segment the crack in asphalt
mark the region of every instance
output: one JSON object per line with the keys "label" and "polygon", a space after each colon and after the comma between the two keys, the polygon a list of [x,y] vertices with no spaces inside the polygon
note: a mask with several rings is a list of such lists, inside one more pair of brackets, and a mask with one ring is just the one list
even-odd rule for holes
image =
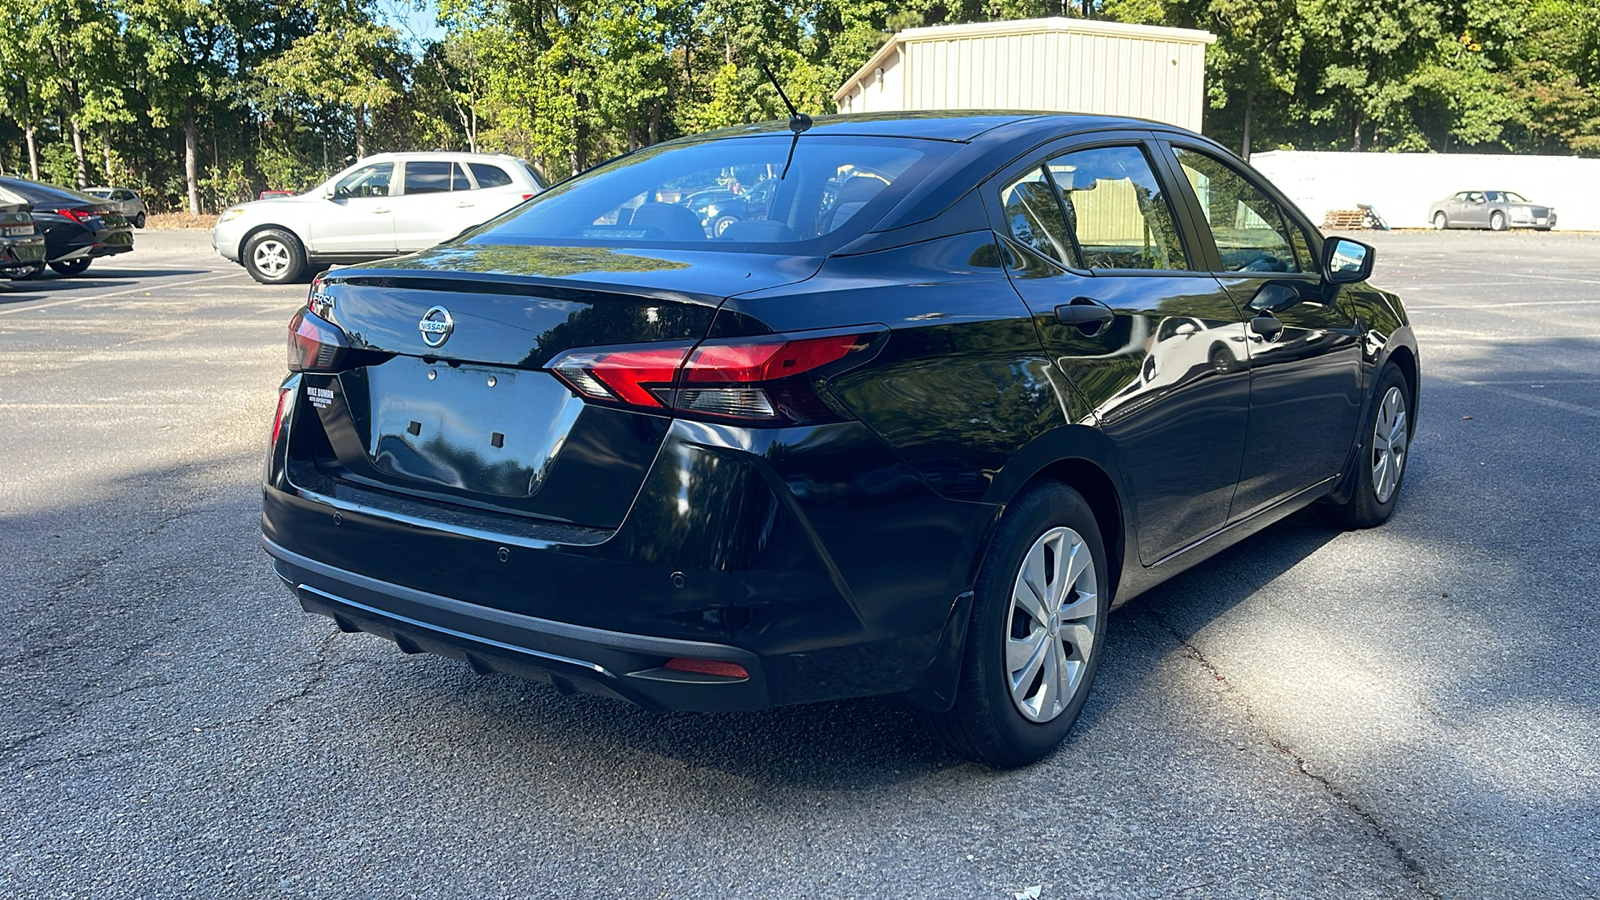
{"label": "crack in asphalt", "polygon": [[[329,676],[332,650],[341,633],[335,631],[324,639],[317,648],[315,659],[300,668],[311,676],[297,689],[269,700],[256,715],[210,723],[195,723],[190,730],[170,732],[81,753],[60,755],[47,758],[20,762],[14,769],[19,774],[62,764],[74,764],[128,753],[164,744],[202,731],[220,731],[243,726],[265,726],[269,717],[295,702],[308,696],[324,683]],[[51,732],[39,732],[4,749],[8,751],[23,747],[45,736]],[[108,699],[128,691],[121,691],[96,700]]]}
{"label": "crack in asphalt", "polygon": [[1235,695],[1243,706],[1246,722],[1266,739],[1273,748],[1293,762],[1298,773],[1314,782],[1332,799],[1358,817],[1393,854],[1401,869],[1401,873],[1424,897],[1437,900],[1443,896],[1428,883],[1421,865],[1374,814],[1332,782],[1328,777],[1312,771],[1307,760],[1257,718],[1254,708],[1238,687],[1226,678],[1219,668],[1202,653],[1189,636],[1182,633],[1155,610],[1146,605],[1145,613],[1183,648],[1187,656],[1212,675],[1225,691]]}

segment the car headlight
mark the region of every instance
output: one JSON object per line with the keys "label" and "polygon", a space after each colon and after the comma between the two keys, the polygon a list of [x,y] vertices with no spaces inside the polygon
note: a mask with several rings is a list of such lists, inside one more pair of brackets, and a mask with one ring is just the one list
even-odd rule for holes
{"label": "car headlight", "polygon": [[218,223],[227,222],[238,218],[242,216],[244,212],[242,207],[235,206],[227,209],[222,212],[218,219]]}

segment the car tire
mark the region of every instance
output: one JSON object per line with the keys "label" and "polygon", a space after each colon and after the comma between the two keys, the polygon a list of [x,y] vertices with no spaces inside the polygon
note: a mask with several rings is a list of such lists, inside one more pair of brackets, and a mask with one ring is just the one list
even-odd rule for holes
{"label": "car tire", "polygon": [[737,217],[726,215],[715,220],[712,226],[713,238],[720,238],[729,226],[740,221]]}
{"label": "car tire", "polygon": [[293,234],[285,230],[270,228],[256,233],[247,240],[241,254],[241,259],[246,269],[255,280],[264,284],[281,284],[292,283],[301,279],[307,268],[303,246]]}
{"label": "car tire", "polygon": [[1506,230],[1507,224],[1505,214],[1499,211],[1491,212],[1489,222],[1489,226],[1492,231],[1500,232]]}
{"label": "car tire", "polygon": [[1361,443],[1357,446],[1355,466],[1352,476],[1355,480],[1349,499],[1334,505],[1335,515],[1351,528],[1368,528],[1383,524],[1392,515],[1402,484],[1408,458],[1414,421],[1410,414],[1412,394],[1404,373],[1391,361],[1379,373],[1366,422],[1361,432]]}
{"label": "car tire", "polygon": [[145,227],[147,219],[145,212],[140,212],[132,219],[132,223],[136,228],[141,229]]}
{"label": "car tire", "polygon": [[949,711],[923,714],[928,730],[957,754],[999,767],[1017,767],[1037,761],[1058,748],[1083,708],[1101,656],[1110,599],[1109,573],[1100,529],[1090,507],[1078,493],[1060,482],[1043,481],[1028,488],[1006,508],[980,569],[955,703]]}
{"label": "car tire", "polygon": [[1441,211],[1436,213],[1433,217],[1432,223],[1434,230],[1446,230],[1448,227],[1448,219],[1447,214]]}
{"label": "car tire", "polygon": [[35,278],[45,270],[45,262],[0,268],[0,276],[13,280],[27,280]]}
{"label": "car tire", "polygon": [[50,262],[49,267],[62,276],[75,276],[85,272],[93,260],[86,258],[80,258],[72,260],[59,262]]}

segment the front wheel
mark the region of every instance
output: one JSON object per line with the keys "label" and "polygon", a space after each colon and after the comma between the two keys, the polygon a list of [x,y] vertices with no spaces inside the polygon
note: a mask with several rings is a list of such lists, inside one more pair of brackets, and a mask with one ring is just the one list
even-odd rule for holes
{"label": "front wheel", "polygon": [[1387,521],[1395,507],[1408,459],[1412,427],[1409,405],[1411,395],[1406,378],[1391,361],[1379,373],[1367,424],[1362,433],[1366,439],[1359,448],[1354,476],[1356,483],[1349,499],[1335,506],[1336,513],[1347,525],[1357,528],[1374,527]]}
{"label": "front wheel", "polygon": [[1498,232],[1506,230],[1507,222],[1505,215],[1501,212],[1497,211],[1492,213],[1489,222],[1491,230]]}
{"label": "front wheel", "polygon": [[51,269],[64,276],[73,276],[78,275],[87,270],[92,260],[88,258],[80,258],[75,260],[48,263]]}
{"label": "front wheel", "polygon": [[284,284],[294,282],[301,278],[307,267],[303,247],[294,235],[284,230],[268,229],[254,235],[245,243],[241,257],[246,269],[255,280],[264,284]]}
{"label": "front wheel", "polygon": [[141,211],[140,213],[136,214],[131,223],[138,229],[142,229],[146,226],[147,217],[145,212]]}
{"label": "front wheel", "polygon": [[959,754],[998,766],[1013,767],[1031,763],[1055,751],[1082,710],[1099,663],[1109,608],[1110,586],[1103,542],[1093,511],[1077,492],[1059,482],[1042,482],[1025,490],[1004,513],[980,572],[956,700],[952,710],[925,716],[931,732]]}
{"label": "front wheel", "polygon": [[1444,230],[1448,228],[1448,219],[1446,214],[1442,211],[1435,214],[1432,221],[1434,230]]}
{"label": "front wheel", "polygon": [[13,280],[27,280],[35,278],[45,270],[45,263],[40,262],[31,264],[6,267],[0,267],[0,276]]}

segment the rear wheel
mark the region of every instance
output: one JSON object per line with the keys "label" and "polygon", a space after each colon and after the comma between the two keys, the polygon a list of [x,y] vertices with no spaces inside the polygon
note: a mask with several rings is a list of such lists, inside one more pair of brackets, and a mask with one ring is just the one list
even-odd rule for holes
{"label": "rear wheel", "polygon": [[145,226],[147,219],[145,212],[141,211],[132,219],[132,223],[136,228],[143,229]]}
{"label": "rear wheel", "polygon": [[1496,211],[1491,214],[1489,222],[1491,230],[1498,232],[1506,230],[1507,220],[1503,212]]}
{"label": "rear wheel", "polygon": [[31,264],[6,267],[0,267],[0,276],[13,280],[28,280],[36,277],[44,271],[46,263],[40,262]]}
{"label": "rear wheel", "polygon": [[75,260],[48,263],[51,269],[64,276],[74,276],[86,271],[92,260],[88,258],[80,258]]}
{"label": "rear wheel", "polygon": [[1348,526],[1366,529],[1382,524],[1391,516],[1396,503],[1408,460],[1412,421],[1409,408],[1411,394],[1406,378],[1392,362],[1385,365],[1378,377],[1368,421],[1362,432],[1365,439],[1358,451],[1354,475],[1356,482],[1349,500],[1335,506],[1336,513]]}
{"label": "rear wheel", "polygon": [[1083,708],[1099,662],[1109,604],[1108,570],[1100,530],[1089,506],[1077,492],[1058,482],[1042,482],[1026,490],[1007,509],[984,561],[977,586],[956,702],[951,710],[926,716],[930,731],[958,753],[993,765],[1011,767],[1033,763],[1058,747]]}
{"label": "rear wheel", "polygon": [[258,282],[266,284],[280,284],[291,283],[301,278],[307,267],[303,247],[293,234],[279,229],[267,229],[252,236],[245,244],[241,257],[248,272]]}
{"label": "rear wheel", "polygon": [[1433,217],[1432,223],[1435,230],[1445,230],[1448,226],[1448,219],[1446,213],[1441,211],[1436,213]]}

